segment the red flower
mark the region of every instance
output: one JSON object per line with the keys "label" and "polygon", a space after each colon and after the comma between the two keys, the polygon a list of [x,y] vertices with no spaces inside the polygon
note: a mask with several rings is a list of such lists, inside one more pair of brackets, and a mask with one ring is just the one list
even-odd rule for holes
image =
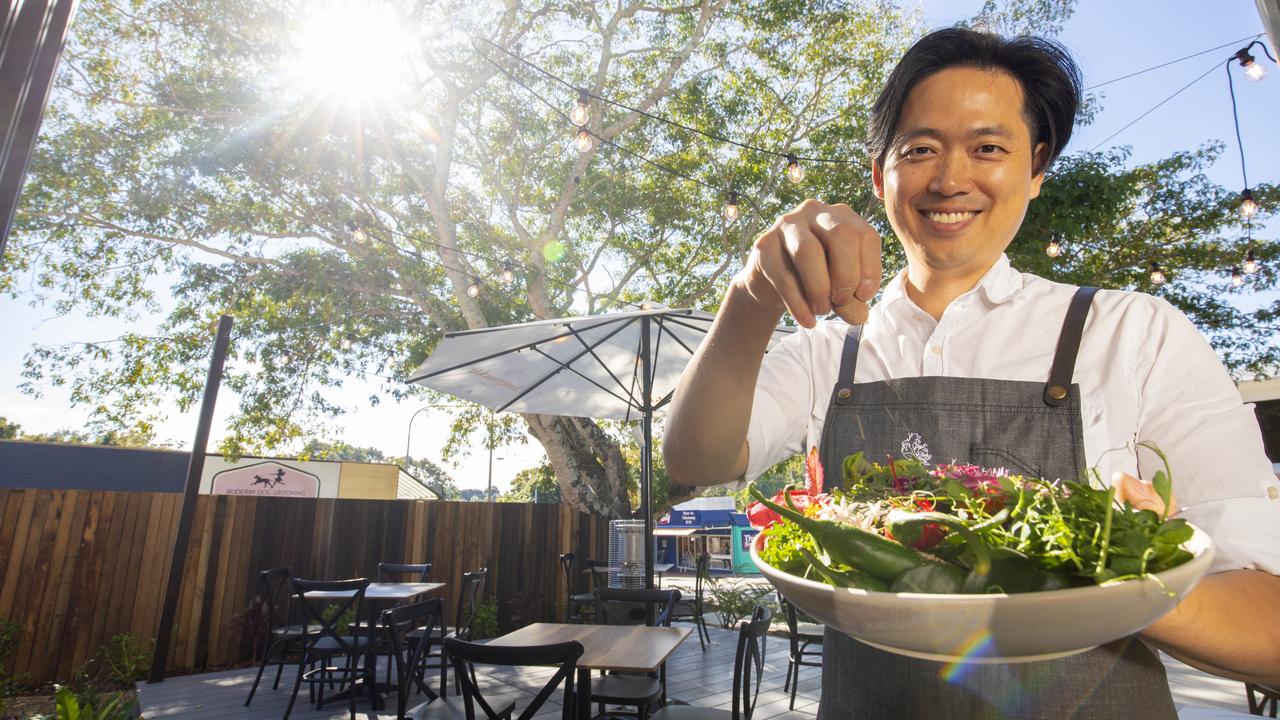
{"label": "red flower", "polygon": [[1003,508],[1006,502],[1005,492],[998,479],[1006,474],[1003,470],[991,471],[975,465],[941,465],[934,471],[936,478],[954,478],[967,488],[975,498],[982,498],[983,509],[990,514],[994,514]]}
{"label": "red flower", "polygon": [[[779,492],[772,497],[772,501],[779,504],[787,505],[786,497],[790,497],[791,502],[799,511],[804,512],[810,507],[823,501],[826,497],[824,490],[824,472],[818,456],[818,447],[812,447],[806,457],[806,485],[804,489],[791,489]],[[747,514],[751,526],[764,530],[782,519],[777,513],[758,502],[753,502],[748,505]]]}

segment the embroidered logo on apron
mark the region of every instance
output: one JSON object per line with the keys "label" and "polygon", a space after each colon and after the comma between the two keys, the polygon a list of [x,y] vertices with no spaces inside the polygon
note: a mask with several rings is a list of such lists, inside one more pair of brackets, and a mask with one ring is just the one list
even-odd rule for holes
{"label": "embroidered logo on apron", "polygon": [[900,451],[901,455],[905,458],[913,458],[925,465],[929,465],[932,457],[928,446],[923,440],[919,433],[912,432],[907,436],[901,444]]}

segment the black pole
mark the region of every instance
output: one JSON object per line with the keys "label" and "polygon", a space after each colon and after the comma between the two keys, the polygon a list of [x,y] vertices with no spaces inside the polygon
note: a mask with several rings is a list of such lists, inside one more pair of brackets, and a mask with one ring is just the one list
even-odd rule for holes
{"label": "black pole", "polygon": [[148,683],[164,682],[166,660],[169,652],[180,587],[185,566],[194,513],[204,467],[210,429],[228,347],[232,322],[231,316],[223,315],[219,321],[213,354],[207,378],[195,439],[192,447],[182,505],[168,578],[163,608],[157,631]]}
{"label": "black pole", "polygon": [[641,468],[641,492],[642,514],[644,522],[645,556],[645,588],[654,589],[654,534],[652,507],[652,383],[650,349],[651,316],[644,316],[641,325],[641,384],[643,407],[641,420],[644,448],[640,456]]}

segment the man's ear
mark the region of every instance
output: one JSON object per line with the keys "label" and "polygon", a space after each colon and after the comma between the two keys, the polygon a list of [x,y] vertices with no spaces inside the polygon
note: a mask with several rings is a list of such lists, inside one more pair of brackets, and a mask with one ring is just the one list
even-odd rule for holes
{"label": "man's ear", "polygon": [[1033,159],[1032,170],[1033,174],[1029,198],[1032,199],[1038,197],[1045,175],[1047,164],[1049,151],[1047,143],[1041,142],[1035,148],[1033,152]]}
{"label": "man's ear", "polygon": [[884,201],[883,170],[880,164],[876,159],[872,159],[871,165],[874,195],[880,200]]}

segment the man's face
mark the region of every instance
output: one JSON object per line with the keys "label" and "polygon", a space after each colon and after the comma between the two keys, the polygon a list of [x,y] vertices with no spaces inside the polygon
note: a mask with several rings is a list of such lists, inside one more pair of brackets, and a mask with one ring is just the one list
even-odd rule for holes
{"label": "man's face", "polygon": [[1043,142],[1033,151],[1029,128],[1022,113],[1023,97],[1019,82],[1006,72],[957,67],[941,70],[918,83],[908,94],[897,126],[897,136],[886,152],[882,167],[872,167],[875,192],[884,202],[889,219],[906,252],[913,271],[927,270],[933,275],[978,280],[1012,241],[1022,222],[1030,200],[1038,195],[1044,174],[1033,174],[1046,150]]}

